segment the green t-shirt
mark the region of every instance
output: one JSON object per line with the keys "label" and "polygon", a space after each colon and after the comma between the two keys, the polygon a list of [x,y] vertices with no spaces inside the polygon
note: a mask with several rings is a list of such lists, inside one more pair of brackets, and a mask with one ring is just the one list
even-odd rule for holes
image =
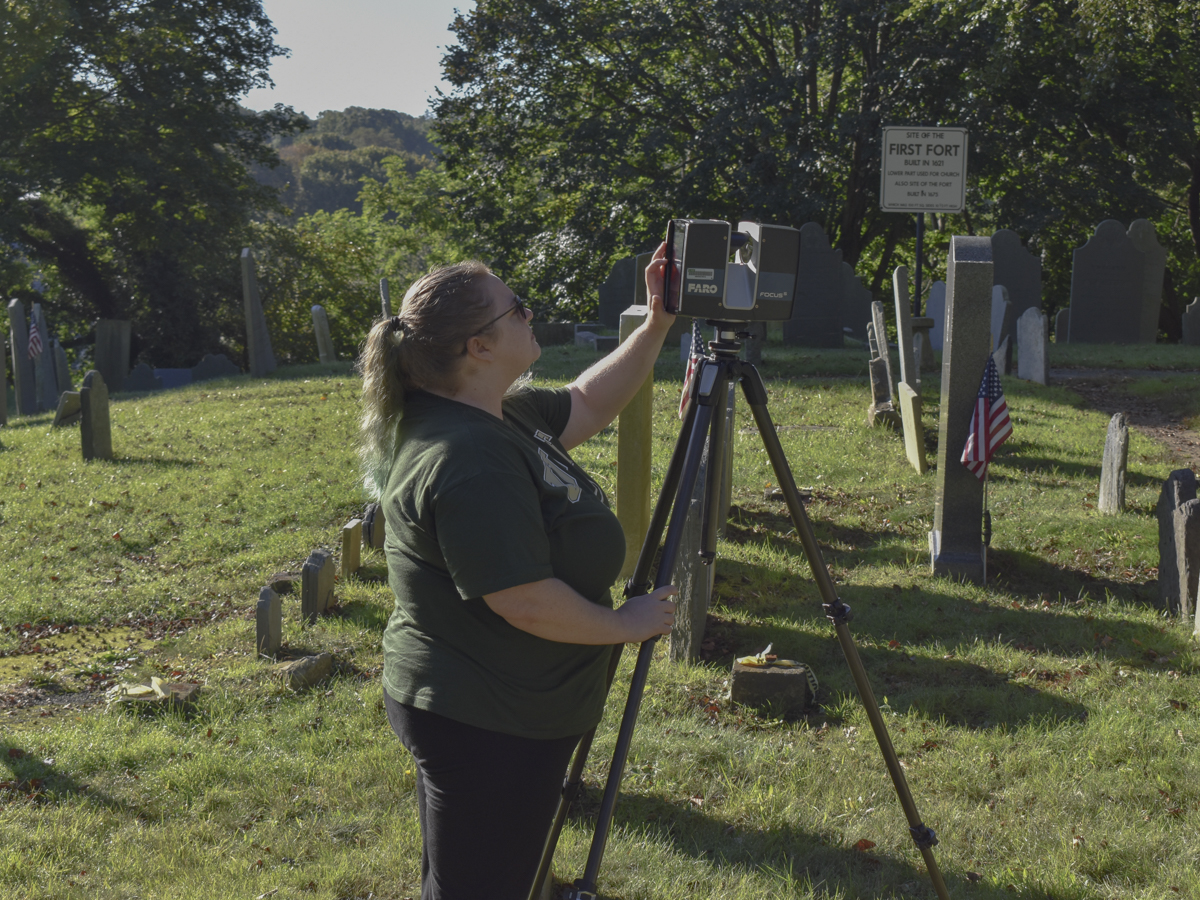
{"label": "green t-shirt", "polygon": [[572,461],[558,440],[571,414],[569,390],[527,390],[503,404],[504,420],[476,408],[420,391],[407,394],[397,452],[383,500],[389,580],[397,601],[384,635],[384,687],[395,700],[475,726],[524,737],[547,739],[582,733],[594,726],[602,716],[611,648],[548,641],[514,627],[488,607],[481,596],[555,576],[590,601],[612,608],[611,588],[626,554],[623,532],[600,487]]}

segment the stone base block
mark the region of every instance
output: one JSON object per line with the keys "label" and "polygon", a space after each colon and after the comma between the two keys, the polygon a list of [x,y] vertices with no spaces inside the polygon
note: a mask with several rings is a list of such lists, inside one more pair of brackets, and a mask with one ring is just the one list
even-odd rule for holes
{"label": "stone base block", "polygon": [[302,658],[279,664],[276,669],[280,677],[291,690],[300,690],[314,685],[329,675],[332,670],[333,656],[326,651],[316,655],[306,656]]}
{"label": "stone base block", "polygon": [[978,551],[949,549],[942,546],[941,533],[932,530],[929,534],[929,542],[931,557],[931,569],[933,574],[971,581],[977,584],[986,584],[986,546],[980,542]]}
{"label": "stone base block", "polygon": [[883,426],[898,430],[902,428],[901,416],[891,403],[881,404],[872,404],[868,407],[867,416],[867,423],[869,427]]}
{"label": "stone base block", "polygon": [[814,706],[815,700],[810,686],[806,667],[747,666],[734,662],[731,683],[731,700],[752,707],[767,710],[772,714],[782,717],[802,715]]}

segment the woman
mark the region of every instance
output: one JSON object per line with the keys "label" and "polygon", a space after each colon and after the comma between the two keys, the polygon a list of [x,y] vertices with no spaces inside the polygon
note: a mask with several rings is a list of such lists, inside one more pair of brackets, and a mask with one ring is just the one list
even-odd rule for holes
{"label": "woman", "polygon": [[386,555],[396,604],[383,639],[385,703],[390,724],[415,759],[422,840],[422,900],[475,898],[526,900],[573,747],[601,718],[612,645],[669,633],[674,617],[673,586],[630,599],[614,612],[610,592],[626,554],[624,535],[599,486],[567,454],[610,423],[648,377],[673,318],[661,303],[663,247],[646,271],[651,305],[647,320],[623,345],[562,390],[522,388],[521,377],[540,354],[524,303],[481,263],[468,262],[434,271],[411,285],[398,316],[374,325],[360,363],[364,380],[363,449],[368,485],[378,491],[386,520]]}

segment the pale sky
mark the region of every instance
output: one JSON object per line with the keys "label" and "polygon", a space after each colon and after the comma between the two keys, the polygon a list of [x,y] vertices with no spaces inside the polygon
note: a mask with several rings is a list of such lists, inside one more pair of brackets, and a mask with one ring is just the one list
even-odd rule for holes
{"label": "pale sky", "polygon": [[465,13],[474,9],[475,0],[263,0],[263,7],[278,31],[276,42],[292,51],[290,57],[276,59],[269,71],[276,87],[251,91],[242,102],[250,109],[265,109],[282,102],[314,118],[323,110],[340,110],[350,106],[391,109],[417,116],[425,113],[437,87],[449,90],[441,78],[440,61],[446,47],[456,42],[449,28],[456,8]]}

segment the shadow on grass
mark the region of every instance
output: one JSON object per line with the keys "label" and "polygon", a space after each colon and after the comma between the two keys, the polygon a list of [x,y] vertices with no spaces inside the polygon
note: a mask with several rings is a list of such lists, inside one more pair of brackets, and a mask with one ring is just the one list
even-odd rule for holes
{"label": "shadow on grass", "polygon": [[11,802],[26,802],[41,803],[54,802],[57,798],[70,796],[82,798],[97,805],[113,811],[124,810],[128,808],[125,804],[106,794],[78,781],[55,767],[52,759],[43,759],[37,754],[22,747],[11,737],[0,738],[0,805]]}
{"label": "shadow on grass", "polygon": [[1001,585],[1006,592],[1029,599],[1058,601],[1059,597],[1075,601],[1085,593],[1095,599],[1103,599],[1108,596],[1147,605],[1155,605],[1157,601],[1157,582],[1142,584],[1084,573],[1076,569],[1054,564],[1026,551],[989,549],[988,556],[989,581]]}
{"label": "shadow on grass", "polygon": [[105,461],[101,460],[89,461],[93,463],[106,463],[114,465],[126,465],[143,466],[155,469],[193,468],[200,463],[195,461],[174,458],[156,457],[142,457],[124,456]]}
{"label": "shadow on grass", "polygon": [[[1003,466],[991,469],[990,477],[993,482],[1024,482],[1025,478],[1012,475],[1011,471],[1048,477],[1078,478],[1099,483],[1101,468],[1098,464],[1075,463],[1059,459],[1026,455],[1020,452],[1024,446],[1029,447],[1036,446],[1030,442],[1013,445],[1011,441],[1007,452],[998,454],[996,461]],[[1126,473],[1126,486],[1161,486],[1163,479],[1130,469]]]}

